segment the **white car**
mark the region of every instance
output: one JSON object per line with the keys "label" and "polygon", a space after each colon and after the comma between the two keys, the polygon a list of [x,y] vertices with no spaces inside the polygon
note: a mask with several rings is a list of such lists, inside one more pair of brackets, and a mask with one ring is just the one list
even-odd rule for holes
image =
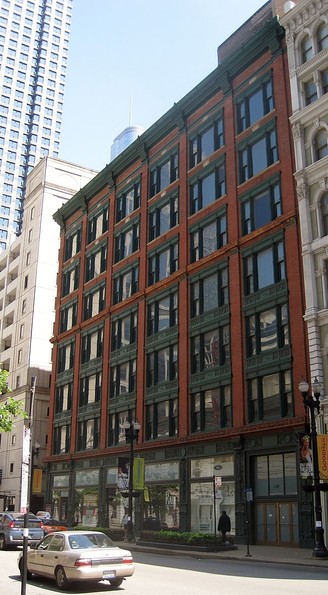
{"label": "white car", "polygon": [[[27,552],[27,580],[34,575],[38,575],[50,578],[54,578],[59,589],[67,589],[69,582],[108,580],[113,587],[119,587],[125,578],[133,575],[135,569],[131,552],[120,548],[113,543],[111,539],[102,532],[94,531],[66,531],[50,533],[35,546]],[[23,572],[23,552],[18,559],[18,564],[21,576]]]}

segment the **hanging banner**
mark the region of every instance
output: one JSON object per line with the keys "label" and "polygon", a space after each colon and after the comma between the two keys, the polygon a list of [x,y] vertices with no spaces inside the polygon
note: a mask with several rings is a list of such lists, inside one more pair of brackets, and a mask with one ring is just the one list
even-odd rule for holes
{"label": "hanging banner", "polygon": [[318,460],[319,468],[319,473],[320,479],[324,480],[328,480],[328,435],[318,435],[317,438]]}
{"label": "hanging banner", "polygon": [[307,434],[301,434],[300,437],[300,478],[305,479],[313,476],[313,461],[311,445],[310,436]]}
{"label": "hanging banner", "polygon": [[129,459],[127,458],[121,458],[121,456],[118,460],[118,468],[117,481],[117,485],[120,490],[128,490],[129,486]]}
{"label": "hanging banner", "polygon": [[134,458],[133,465],[133,489],[138,490],[143,490],[144,488],[144,466],[145,468],[144,462],[145,462],[143,458]]}
{"label": "hanging banner", "polygon": [[41,494],[42,492],[42,469],[36,467],[33,471],[32,491],[32,493],[37,494]]}

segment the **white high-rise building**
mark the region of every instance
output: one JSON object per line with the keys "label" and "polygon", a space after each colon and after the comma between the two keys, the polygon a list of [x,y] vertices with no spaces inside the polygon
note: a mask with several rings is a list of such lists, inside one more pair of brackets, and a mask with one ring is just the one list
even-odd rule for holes
{"label": "white high-rise building", "polygon": [[66,66],[70,33],[70,26],[73,0],[0,0],[0,58],[1,62],[0,75],[0,251],[7,247],[12,232],[18,235],[21,231],[26,190],[27,175],[43,156],[58,156],[66,73]]}
{"label": "white high-rise building", "polygon": [[[9,385],[12,390],[11,396],[24,404],[25,410],[29,411],[31,378],[36,377],[34,408],[32,424],[32,446],[39,444],[38,455],[33,464],[42,476],[42,459],[46,451],[49,413],[49,390],[52,365],[51,344],[55,314],[55,303],[58,267],[59,229],[52,216],[55,212],[95,176],[97,172],[57,159],[48,157],[41,160],[28,176],[25,204],[25,216],[21,235],[5,250],[0,253],[0,366],[9,372]],[[23,431],[23,421],[15,420],[15,426],[11,432],[0,433],[0,467],[2,474],[0,485],[0,511],[11,505],[20,511]],[[44,496],[40,476],[39,489],[32,490],[31,509],[34,513],[43,508]],[[1,395],[0,404],[5,402],[7,395]]]}

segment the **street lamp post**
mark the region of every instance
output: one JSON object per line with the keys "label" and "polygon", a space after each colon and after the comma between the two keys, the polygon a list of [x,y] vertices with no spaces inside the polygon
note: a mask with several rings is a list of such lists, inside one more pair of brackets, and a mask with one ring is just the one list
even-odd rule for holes
{"label": "street lamp post", "polygon": [[140,429],[140,425],[137,420],[131,423],[126,421],[124,426],[125,430],[125,435],[126,443],[130,445],[129,470],[128,502],[128,516],[127,533],[127,537],[128,541],[133,541],[134,539],[133,512],[133,475],[134,453],[134,442],[138,443],[138,438]]}
{"label": "street lamp post", "polygon": [[320,483],[319,466],[317,440],[317,433],[315,415],[315,410],[318,414],[320,411],[320,392],[321,386],[316,377],[315,378],[312,387],[312,391],[309,391],[309,384],[303,378],[299,384],[299,389],[302,395],[306,415],[310,414],[310,432],[312,448],[313,462],[313,480],[315,504],[315,543],[313,553],[313,557],[328,557],[328,553],[324,541],[324,530],[322,524],[322,512],[320,490]]}

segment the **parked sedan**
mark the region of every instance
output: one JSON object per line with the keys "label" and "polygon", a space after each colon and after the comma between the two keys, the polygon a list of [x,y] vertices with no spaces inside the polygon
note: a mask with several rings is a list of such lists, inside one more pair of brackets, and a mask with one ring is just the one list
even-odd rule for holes
{"label": "parked sedan", "polygon": [[[0,551],[10,547],[13,548],[23,545],[23,540],[25,520],[25,514],[13,512],[7,512],[0,515]],[[31,545],[36,544],[44,535],[43,524],[41,519],[30,513],[28,517],[28,544]]]}
{"label": "parked sedan", "polygon": [[[108,580],[113,587],[120,587],[125,577],[131,576],[135,569],[131,552],[120,548],[113,543],[111,539],[102,532],[94,531],[67,531],[50,533],[40,542],[27,552],[27,579],[31,578],[33,574],[55,579],[58,589],[67,589],[69,582],[88,581],[97,581]],[[21,553],[18,559],[19,571],[23,573],[23,558]]]}

